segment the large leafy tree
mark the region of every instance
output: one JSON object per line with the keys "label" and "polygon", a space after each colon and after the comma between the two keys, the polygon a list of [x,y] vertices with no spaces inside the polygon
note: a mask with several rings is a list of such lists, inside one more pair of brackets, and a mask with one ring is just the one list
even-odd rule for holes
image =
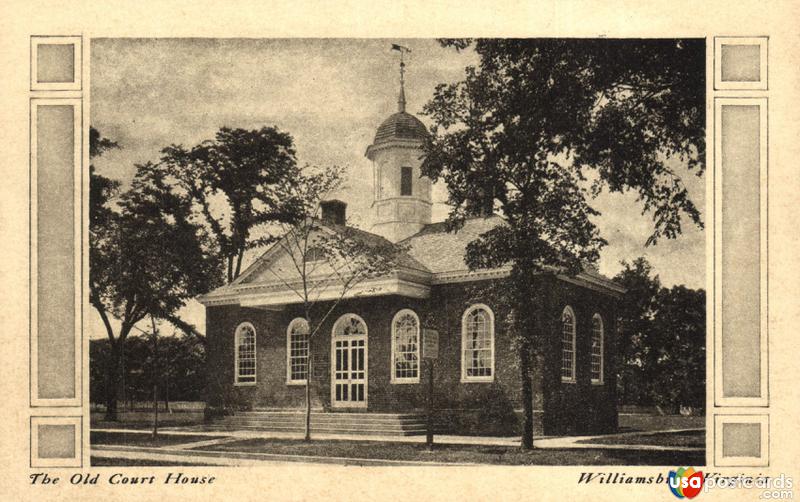
{"label": "large leafy tree", "polygon": [[615,192],[635,191],[645,211],[653,216],[653,231],[647,243],[679,236],[686,217],[699,226],[702,220],[674,166],[683,165],[701,175],[704,169],[704,42],[700,40],[645,40],[494,39],[488,40],[445,40],[441,43],[461,51],[472,44],[479,58],[479,65],[467,67],[463,82],[439,85],[424,111],[434,122],[422,172],[435,180],[443,180],[448,186],[449,224],[457,228],[474,209],[499,211],[506,221],[469,244],[465,258],[472,269],[510,264],[513,291],[525,414],[522,447],[532,448],[533,422],[531,371],[532,354],[543,346],[535,341],[543,326],[534,313],[539,302],[533,287],[535,275],[556,270],[576,274],[586,262],[596,262],[604,242],[592,220],[597,214],[588,201],[603,190]]}
{"label": "large leafy tree", "polygon": [[[218,266],[206,252],[208,239],[203,228],[191,221],[191,205],[166,189],[163,178],[151,164],[137,166],[137,173],[128,190],[115,196],[119,185],[91,170],[90,211],[90,301],[102,320],[110,343],[110,354],[106,371],[106,419],[116,419],[122,348],[126,339],[135,326],[147,316],[168,319],[191,298],[206,292],[217,283]],[[89,139],[94,143],[89,150],[97,155],[114,143],[103,141],[99,133],[93,132]]]}
{"label": "large leafy tree", "polygon": [[223,127],[217,133],[214,140],[205,141],[188,149],[176,144],[163,149],[161,162],[155,167],[158,173],[173,192],[191,203],[195,219],[206,227],[212,239],[213,252],[223,263],[226,283],[230,283],[240,274],[245,252],[250,248],[268,245],[276,240],[276,235],[269,231],[269,225],[297,221],[299,210],[293,192],[301,176],[291,135],[271,126],[256,130],[234,129]]}
{"label": "large leafy tree", "polygon": [[660,407],[672,413],[682,407],[702,409],[705,405],[705,291],[691,289],[684,286],[662,287],[650,264],[642,257],[630,263],[623,262],[623,268],[614,279],[627,289],[618,311],[618,332],[619,336],[618,355],[618,385],[622,403]]}
{"label": "large leafy tree", "polygon": [[617,345],[618,377],[618,391],[620,402],[624,404],[652,405],[651,397],[654,383],[654,371],[658,351],[654,348],[653,329],[657,306],[658,295],[662,288],[659,277],[653,273],[653,268],[645,258],[641,257],[629,262],[622,261],[622,270],[614,277],[615,281],[625,288],[626,292],[619,303],[617,321],[618,341]]}

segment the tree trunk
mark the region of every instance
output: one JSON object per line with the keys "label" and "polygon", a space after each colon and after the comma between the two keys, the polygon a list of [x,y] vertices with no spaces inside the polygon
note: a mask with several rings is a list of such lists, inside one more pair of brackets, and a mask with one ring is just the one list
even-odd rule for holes
{"label": "tree trunk", "polygon": [[533,426],[534,422],[533,405],[534,392],[532,378],[531,351],[536,335],[536,306],[535,291],[533,287],[534,279],[531,274],[534,269],[534,264],[518,264],[512,271],[512,279],[514,286],[514,306],[519,342],[518,352],[523,406],[523,426],[521,442],[521,448],[528,450],[533,448]]}
{"label": "tree trunk", "polygon": [[311,395],[310,391],[312,370],[312,359],[309,353],[308,368],[305,389],[305,414],[304,441],[311,441]]}
{"label": "tree trunk", "polygon": [[520,346],[519,352],[520,362],[520,372],[524,419],[521,442],[521,448],[528,450],[533,449],[533,426],[534,422],[533,411],[533,385],[531,375],[531,357],[529,343],[523,342]]}
{"label": "tree trunk", "polygon": [[158,333],[154,318],[151,314],[151,320],[153,331],[153,397],[154,417],[152,434],[155,439],[158,435],[158,381],[159,377],[158,350]]}
{"label": "tree trunk", "polygon": [[110,421],[118,421],[118,415],[117,407],[121,353],[119,346],[119,341],[110,343],[110,351],[106,368],[106,378],[105,395],[106,407],[105,420]]}

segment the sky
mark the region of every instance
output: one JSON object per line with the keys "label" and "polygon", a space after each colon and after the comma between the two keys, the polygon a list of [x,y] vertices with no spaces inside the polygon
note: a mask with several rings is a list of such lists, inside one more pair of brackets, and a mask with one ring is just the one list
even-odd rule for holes
{"label": "sky", "polygon": [[[122,147],[93,161],[101,174],[128,183],[135,172],[135,164],[158,160],[160,149],[173,143],[190,147],[213,137],[220,126],[254,129],[273,125],[293,136],[300,165],[343,165],[348,175],[338,197],[348,202],[348,219],[367,231],[371,225],[372,166],[364,154],[380,123],[397,109],[399,52],[389,49],[394,42],[412,49],[406,60],[406,109],[430,126],[430,120],[420,114],[425,103],[432,97],[436,84],[461,80],[466,66],[478,63],[475,53],[440,47],[434,39],[92,39],[91,48],[90,124]],[[683,284],[693,288],[705,287],[705,232],[688,223],[679,239],[659,242],[657,246],[644,247],[652,228],[652,217],[643,213],[634,194],[603,194],[590,203],[603,214],[594,220],[608,244],[602,251],[599,271],[611,277],[621,269],[620,261],[646,256],[665,286]],[[697,207],[705,211],[705,179],[684,171],[683,178]],[[447,217],[446,187],[436,183],[433,190],[433,222]],[[180,314],[204,331],[204,307],[193,301]],[[89,322],[92,338],[107,336],[96,312],[92,309]]]}

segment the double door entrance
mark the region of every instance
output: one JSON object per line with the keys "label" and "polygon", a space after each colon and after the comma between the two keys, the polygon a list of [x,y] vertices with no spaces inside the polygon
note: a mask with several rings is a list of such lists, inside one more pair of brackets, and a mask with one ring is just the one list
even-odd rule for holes
{"label": "double door entrance", "polygon": [[334,326],[332,337],[331,372],[331,403],[334,408],[367,408],[367,361],[368,357],[367,344],[367,332],[366,325],[361,318],[353,314],[346,314],[339,319]]}

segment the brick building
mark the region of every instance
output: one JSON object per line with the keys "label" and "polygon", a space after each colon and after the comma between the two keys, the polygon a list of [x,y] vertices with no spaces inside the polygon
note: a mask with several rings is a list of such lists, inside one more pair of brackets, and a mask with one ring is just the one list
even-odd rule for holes
{"label": "brick building", "polygon": [[[310,341],[299,301],[267,269],[283,258],[278,246],[267,251],[235,281],[199,299],[206,307],[209,368],[209,410],[302,409],[310,354],[312,407],[328,412],[409,413],[425,410],[427,394],[427,366],[421,358],[422,331],[429,328],[439,333],[439,350],[434,369],[434,392],[439,428],[452,433],[518,434],[522,406],[518,358],[504,323],[509,311],[495,293],[507,280],[509,268],[469,271],[463,259],[467,243],[504,221],[497,214],[472,218],[456,233],[447,232],[442,223],[431,223],[431,181],[420,174],[422,145],[428,133],[422,122],[405,111],[405,97],[401,86],[398,112],[383,121],[366,153],[374,167],[373,226],[370,232],[358,231],[359,238],[400,243],[405,249],[394,272],[345,297]],[[544,274],[534,287],[541,289],[538,317],[544,320],[543,355],[534,364],[535,427],[538,434],[610,432],[617,427],[615,367],[615,306],[622,288],[590,269],[576,276]],[[345,224],[346,205],[339,200],[323,204],[323,224],[334,233]]]}

